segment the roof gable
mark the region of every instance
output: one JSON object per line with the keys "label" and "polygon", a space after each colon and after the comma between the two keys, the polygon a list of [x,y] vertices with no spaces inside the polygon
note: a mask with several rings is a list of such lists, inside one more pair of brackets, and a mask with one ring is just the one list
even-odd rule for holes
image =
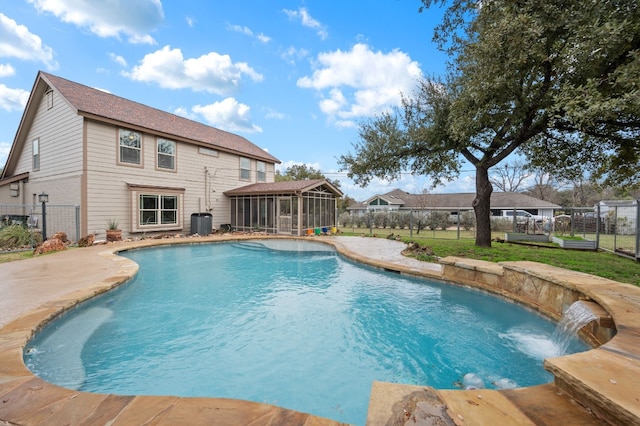
{"label": "roof gable", "polygon": [[224,192],[224,194],[228,196],[251,195],[282,194],[297,194],[307,192],[313,190],[320,190],[332,193],[337,197],[342,197],[343,194],[340,190],[324,179],[317,179],[313,180],[285,181],[266,183],[256,183],[245,186]]}
{"label": "roof gable", "polygon": [[281,163],[278,159],[241,136],[231,133],[145,105],[99,90],[46,73],[40,72],[38,76],[48,83],[53,89],[58,91],[81,115],[101,121],[113,122],[125,125],[129,125],[153,133],[157,133],[189,142],[208,145],[213,148],[232,152],[275,163]]}

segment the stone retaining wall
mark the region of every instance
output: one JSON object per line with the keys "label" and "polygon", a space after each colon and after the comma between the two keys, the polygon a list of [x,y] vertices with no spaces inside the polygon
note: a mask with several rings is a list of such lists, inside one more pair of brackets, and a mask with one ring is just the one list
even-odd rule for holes
{"label": "stone retaining wall", "polygon": [[583,301],[599,319],[591,323],[581,330],[582,336],[594,346],[598,346],[607,342],[616,334],[615,325],[609,313],[601,306],[580,290],[574,283],[575,278],[572,274],[572,280],[563,279],[567,271],[562,269],[549,266],[542,268],[539,263],[527,262],[503,262],[498,264],[456,257],[448,257],[441,260],[443,266],[442,277],[448,281],[464,284],[491,292],[526,305],[558,321],[569,306],[579,300]]}

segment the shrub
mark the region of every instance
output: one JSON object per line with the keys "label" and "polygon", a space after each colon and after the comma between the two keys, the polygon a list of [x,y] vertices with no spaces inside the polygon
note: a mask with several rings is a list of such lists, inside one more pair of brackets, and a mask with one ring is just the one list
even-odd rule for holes
{"label": "shrub", "polygon": [[464,211],[461,215],[461,219],[460,224],[463,228],[463,229],[467,231],[475,227],[475,212],[471,210],[472,211]]}
{"label": "shrub", "polygon": [[338,223],[339,223],[341,227],[345,228],[349,226],[351,223],[351,214],[348,212],[344,212],[339,215],[338,219]]}
{"label": "shrub", "polygon": [[9,248],[17,248],[26,246],[39,245],[42,241],[42,235],[38,232],[32,233],[29,229],[19,224],[14,224],[0,229],[0,248],[6,249]]}

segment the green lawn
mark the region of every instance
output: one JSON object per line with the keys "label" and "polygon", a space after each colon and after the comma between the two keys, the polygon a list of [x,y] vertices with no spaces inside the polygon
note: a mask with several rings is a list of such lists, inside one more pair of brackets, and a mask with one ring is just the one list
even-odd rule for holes
{"label": "green lawn", "polygon": [[[456,231],[421,231],[420,234],[409,237],[408,231],[388,230],[373,230],[376,235],[383,238],[392,233],[401,235],[403,241],[408,242],[412,241],[431,248],[433,256],[419,256],[420,260],[433,261],[438,257],[455,256],[489,261],[493,262],[526,260],[539,262],[599,276],[622,282],[640,286],[640,262],[603,251],[564,250],[551,243],[521,244],[494,241],[491,248],[482,248],[474,246],[474,239],[468,238],[456,239]],[[353,233],[350,228],[345,228],[345,235],[369,235],[369,229],[362,229],[358,232]],[[496,233],[496,237],[503,238],[505,233]]]}
{"label": "green lawn", "polygon": [[18,251],[4,252],[0,252],[0,263],[10,262],[13,261],[20,260],[33,257],[33,250],[26,251]]}

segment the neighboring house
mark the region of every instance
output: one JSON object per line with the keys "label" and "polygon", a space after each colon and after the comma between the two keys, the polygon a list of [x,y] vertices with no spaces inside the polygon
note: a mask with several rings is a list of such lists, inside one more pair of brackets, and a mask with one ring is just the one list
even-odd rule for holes
{"label": "neighboring house", "polygon": [[[125,235],[160,232],[190,232],[192,214],[212,214],[212,228],[231,223],[231,199],[223,193],[247,185],[273,182],[278,159],[241,136],[224,131],[43,72],[39,72],[30,95],[0,180],[0,204],[38,205],[38,194],[47,193],[50,204],[79,205],[80,235],[95,234],[102,239],[108,220],[117,220]],[[332,226],[336,221],[329,221],[321,226]]]}
{"label": "neighboring house", "polygon": [[[360,215],[373,211],[421,211],[425,212],[438,211],[447,212],[451,215],[456,215],[461,212],[473,209],[472,203],[476,195],[472,193],[428,194],[413,194],[397,189],[385,194],[376,195],[361,203],[348,207],[348,210]],[[559,205],[520,193],[508,192],[493,192],[491,196],[491,206],[492,214],[499,216],[500,210],[524,210],[532,214],[552,218],[555,210],[562,208]]]}

